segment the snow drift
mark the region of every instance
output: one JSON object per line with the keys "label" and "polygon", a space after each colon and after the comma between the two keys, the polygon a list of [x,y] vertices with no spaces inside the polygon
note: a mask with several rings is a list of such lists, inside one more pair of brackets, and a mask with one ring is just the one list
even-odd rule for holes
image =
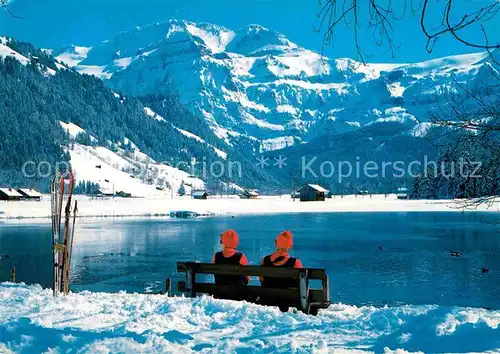
{"label": "snow drift", "polygon": [[161,295],[115,294],[84,292],[54,299],[50,290],[22,284],[2,283],[0,287],[0,353],[62,352],[95,353],[124,352],[183,352],[236,352],[240,353],[261,352],[331,352],[335,353],[356,352],[396,353],[415,352],[491,352],[500,350],[500,311],[480,309],[436,306],[358,307],[336,303],[315,317],[293,312],[281,313],[277,309],[241,302],[218,300],[207,297],[192,299],[180,297],[169,298]]}

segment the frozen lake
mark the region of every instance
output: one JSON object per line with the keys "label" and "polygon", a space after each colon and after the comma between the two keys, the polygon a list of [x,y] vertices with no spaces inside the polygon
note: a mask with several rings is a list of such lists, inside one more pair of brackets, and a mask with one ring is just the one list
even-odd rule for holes
{"label": "frozen lake", "polygon": [[[115,220],[79,220],[75,237],[72,288],[75,292],[84,290],[114,292],[122,290],[129,292],[162,292],[165,278],[171,275],[174,281],[182,279],[175,271],[176,261],[210,261],[213,253],[220,248],[219,234],[226,229],[233,228],[240,234],[240,250],[246,254],[252,264],[258,264],[261,258],[273,250],[275,236],[286,227],[293,231],[295,247],[291,253],[302,260],[305,266],[326,268],[331,280],[331,293],[333,301],[357,305],[439,304],[500,309],[500,235],[497,228],[485,221],[492,213],[423,212],[403,213],[373,213],[292,214],[181,219]],[[29,283],[39,283],[45,287],[51,287],[51,224],[0,224],[0,281],[7,280],[10,267],[15,265],[17,269],[17,280]],[[450,250],[463,252],[461,257],[450,257]],[[484,266],[490,271],[481,273]]]}

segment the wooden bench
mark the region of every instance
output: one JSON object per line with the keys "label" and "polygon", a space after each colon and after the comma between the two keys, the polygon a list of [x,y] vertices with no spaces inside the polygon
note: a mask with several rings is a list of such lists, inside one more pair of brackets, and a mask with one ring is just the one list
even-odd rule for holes
{"label": "wooden bench", "polygon": [[[217,298],[228,299],[238,298],[263,305],[277,306],[281,308],[295,307],[307,314],[316,315],[319,308],[326,308],[330,305],[329,280],[324,269],[308,268],[287,268],[232,265],[217,265],[209,263],[177,262],[177,271],[186,274],[186,280],[178,282],[177,291],[183,293],[189,297],[195,297],[199,294],[208,294]],[[294,288],[279,289],[252,285],[238,287],[230,286],[219,286],[213,283],[196,282],[196,274],[205,274],[239,276],[249,276],[296,279],[298,286]],[[310,288],[309,280],[321,280],[322,288],[318,289]]]}

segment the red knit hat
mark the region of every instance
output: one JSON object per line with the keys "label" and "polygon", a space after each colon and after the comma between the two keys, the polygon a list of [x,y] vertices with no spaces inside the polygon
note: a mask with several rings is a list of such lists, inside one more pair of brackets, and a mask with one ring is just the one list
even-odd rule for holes
{"label": "red knit hat", "polygon": [[233,230],[232,229],[225,231],[221,236],[221,244],[223,244],[225,248],[235,248],[237,247],[239,243],[239,239],[238,234]]}
{"label": "red knit hat", "polygon": [[276,246],[279,248],[287,250],[291,249],[293,245],[293,237],[292,233],[288,230],[286,230],[281,233],[280,233],[276,239]]}

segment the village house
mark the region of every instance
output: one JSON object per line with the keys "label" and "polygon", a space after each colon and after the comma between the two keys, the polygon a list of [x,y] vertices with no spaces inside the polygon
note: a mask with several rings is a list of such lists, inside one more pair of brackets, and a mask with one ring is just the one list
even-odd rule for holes
{"label": "village house", "polygon": [[197,199],[204,200],[208,199],[208,193],[206,191],[202,190],[196,190],[198,191],[193,191],[192,194],[191,193],[193,199]]}
{"label": "village house", "polygon": [[256,191],[250,190],[246,190],[239,195],[241,199],[257,199],[259,195]]}
{"label": "village house", "polygon": [[33,189],[23,188],[17,189],[17,191],[22,195],[21,199],[24,200],[30,200],[39,201],[42,199],[43,195],[39,192]]}
{"label": "village house", "polygon": [[0,200],[9,201],[17,201],[21,200],[22,196],[19,192],[12,188],[0,188]]}
{"label": "village house", "polygon": [[328,194],[328,190],[327,190],[321,186],[316,184],[308,184],[304,186],[299,190],[300,194],[300,201],[325,201],[326,195],[327,192]]}

